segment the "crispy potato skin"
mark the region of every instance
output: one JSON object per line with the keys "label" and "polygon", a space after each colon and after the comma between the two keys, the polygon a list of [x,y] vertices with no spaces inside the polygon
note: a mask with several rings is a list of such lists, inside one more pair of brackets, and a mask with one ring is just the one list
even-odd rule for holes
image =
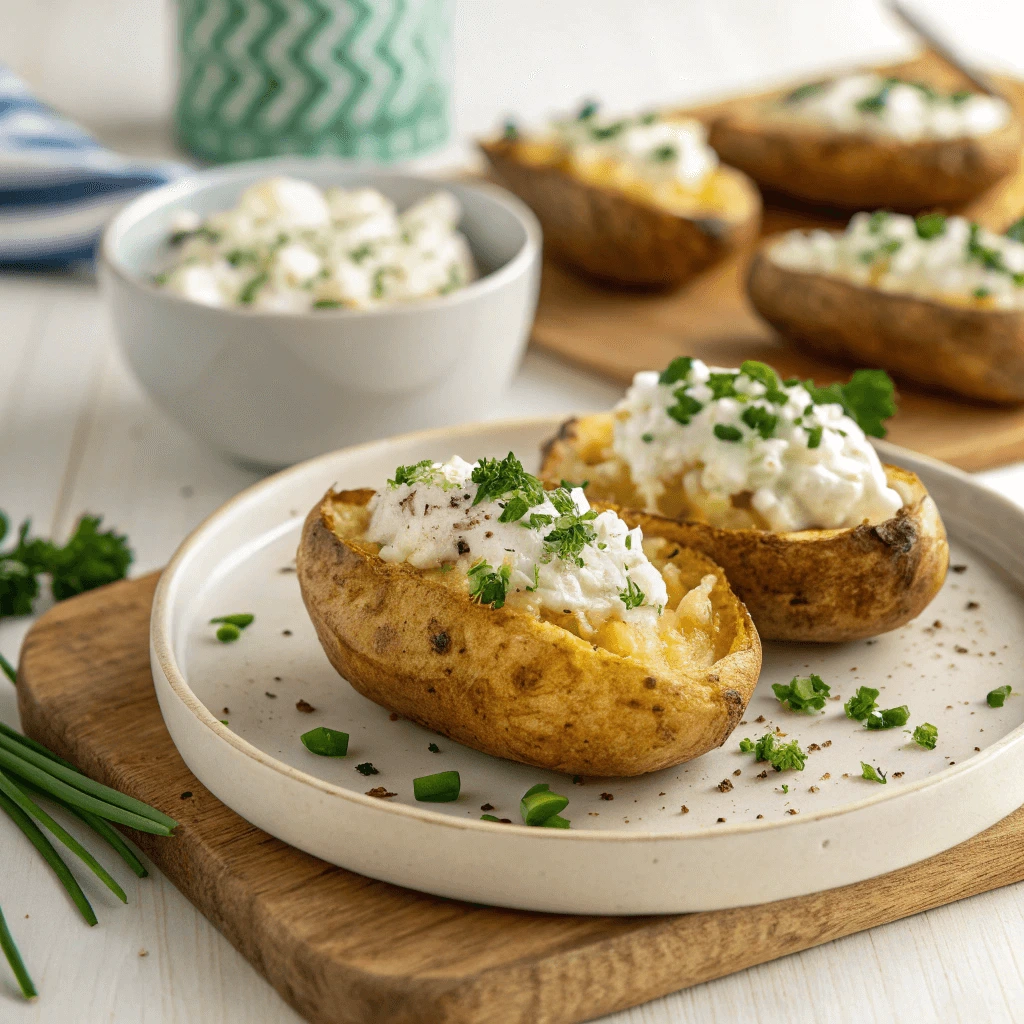
{"label": "crispy potato skin", "polygon": [[759,314],[799,349],[830,359],[886,368],[895,378],[928,389],[986,402],[1013,404],[1024,402],[1024,311],[973,308],[861,286],[838,277],[789,269],[770,259],[770,241],[754,255],[746,285],[751,302]]}
{"label": "crispy potato skin", "polygon": [[[895,466],[885,466],[889,483],[903,495],[905,503],[895,516],[883,523],[840,530],[812,530],[782,533],[749,529],[722,529],[699,522],[674,520],[626,508],[619,513],[629,525],[702,551],[722,567],[734,591],[748,607],[762,639],[827,642],[857,640],[890,631],[915,618],[939,592],[948,570],[949,553],[945,530],[935,504],[915,474]],[[583,479],[589,466],[577,453],[577,437],[611,429],[610,416],[605,424],[570,419],[545,446],[542,479]],[[635,492],[622,495],[593,475],[586,491],[591,500],[635,501]]]}
{"label": "crispy potato skin", "polygon": [[655,287],[678,287],[756,237],[760,219],[761,204],[758,190],[746,176],[731,168],[720,169],[735,200],[735,208],[725,213],[710,210],[706,216],[689,218],[618,191],[581,181],[556,166],[540,166],[516,160],[515,144],[497,140],[479,144],[499,180],[532,208],[541,223],[547,250],[556,258],[595,277],[614,284]]}
{"label": "crispy potato skin", "polygon": [[757,109],[732,113],[717,118],[710,126],[709,142],[723,161],[745,172],[765,188],[802,200],[855,210],[881,207],[913,213],[936,205],[954,204],[971,199],[1019,167],[1022,131],[1015,116],[997,130],[981,136],[956,139],[909,142],[825,131],[800,125],[791,125],[762,116]]}
{"label": "crispy potato skin", "polygon": [[[298,576],[304,600],[328,659],[356,690],[373,701],[454,740],[496,756],[566,773],[631,777],[683,762],[722,744],[737,725],[756,684],[761,662],[760,642],[749,616],[720,574],[711,598],[723,625],[723,651],[711,669],[668,678],[648,670],[642,663],[595,647],[562,628],[506,606],[498,611],[471,601],[463,581],[379,559],[369,546],[335,532],[330,525],[332,504],[366,505],[373,491],[329,492],[307,516],[297,556]],[[690,574],[716,570],[707,559],[695,552],[686,552]]]}

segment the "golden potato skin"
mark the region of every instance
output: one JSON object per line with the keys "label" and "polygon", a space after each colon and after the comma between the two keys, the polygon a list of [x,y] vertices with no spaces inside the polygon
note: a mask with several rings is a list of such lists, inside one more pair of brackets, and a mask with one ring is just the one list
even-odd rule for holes
{"label": "golden potato skin", "polygon": [[[458,742],[493,755],[566,773],[596,776],[634,776],[678,764],[722,744],[737,725],[756,684],[761,660],[760,644],[749,615],[720,575],[711,597],[723,627],[721,655],[710,670],[666,678],[647,670],[641,663],[592,646],[566,630],[508,607],[497,610],[470,601],[462,574],[421,571],[405,563],[384,563],[369,546],[332,531],[332,508],[367,504],[373,491],[329,492],[307,516],[297,556],[298,576],[305,604],[330,662],[351,685],[369,699]],[[682,566],[692,578],[717,569],[696,552],[680,552]]]}
{"label": "golden potato skin", "polygon": [[1012,404],[1024,402],[1024,311],[991,309],[957,305],[865,287],[837,277],[788,269],[770,259],[770,242],[754,255],[747,281],[748,296],[758,313],[798,348],[825,358],[884,368],[897,379],[927,389],[987,402]]}
{"label": "golden potato skin", "polygon": [[791,124],[762,115],[757,108],[731,112],[711,122],[708,141],[723,161],[745,172],[763,187],[804,201],[853,210],[883,208],[912,213],[935,206],[966,202],[1018,168],[1022,137],[1018,120],[1013,116],[1003,127],[982,136],[913,142],[821,130],[808,126]]}
{"label": "golden potato skin", "polygon": [[654,287],[679,287],[757,236],[761,206],[758,190],[746,176],[731,168],[718,169],[731,201],[728,211],[709,210],[705,216],[689,218],[610,188],[601,188],[576,178],[556,166],[542,166],[517,160],[515,144],[501,140],[480,144],[498,180],[530,206],[542,224],[546,250],[556,258],[595,277],[613,284]]}
{"label": "golden potato skin", "polygon": [[[890,631],[915,618],[938,593],[947,574],[949,555],[945,530],[935,504],[915,474],[895,466],[885,466],[890,484],[904,496],[904,507],[884,523],[839,530],[814,530],[780,533],[750,529],[721,529],[701,522],[673,520],[623,507],[619,513],[628,524],[703,552],[723,568],[733,590],[747,606],[762,639],[827,642],[857,640]],[[640,503],[623,464],[623,476],[611,484],[593,473],[595,438],[611,434],[611,416],[607,415],[567,421],[545,447],[541,478],[578,480],[590,477],[587,493],[591,501],[612,500],[624,505]],[[589,459],[580,455],[579,438],[585,437],[590,448]]]}

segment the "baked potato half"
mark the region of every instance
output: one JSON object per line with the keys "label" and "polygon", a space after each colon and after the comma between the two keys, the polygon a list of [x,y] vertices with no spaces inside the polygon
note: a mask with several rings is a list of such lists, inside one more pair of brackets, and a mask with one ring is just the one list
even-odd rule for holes
{"label": "baked potato half", "polygon": [[945,138],[922,138],[917,141],[803,123],[779,114],[785,94],[781,92],[746,106],[738,105],[711,121],[708,141],[724,162],[745,172],[763,188],[801,201],[853,210],[879,207],[908,212],[961,203],[974,197],[1019,168],[1022,129],[1015,115],[1002,125],[984,134]]}
{"label": "baked potato half", "polygon": [[587,493],[591,501],[615,501],[626,523],[706,554],[722,567],[732,588],[748,608],[761,637],[774,640],[826,642],[855,640],[890,631],[915,618],[937,594],[946,576],[949,556],[945,530],[936,507],[917,475],[896,466],[884,466],[888,483],[905,501],[895,516],[885,522],[846,529],[776,532],[754,529],[725,529],[689,519],[679,513],[675,519],[638,510],[644,505],[626,464],[611,453],[613,418],[608,412],[567,421],[544,448],[541,475],[544,479],[588,480]]}
{"label": "baked potato half", "polygon": [[656,536],[644,539],[644,550],[662,573],[671,564],[670,606],[710,573],[716,578],[710,592],[713,656],[706,667],[692,663],[684,646],[662,648],[660,654],[638,650],[628,631],[611,625],[585,640],[572,631],[570,620],[548,621],[507,605],[497,608],[471,600],[464,572],[418,569],[407,563],[381,560],[377,545],[362,539],[369,523],[371,490],[328,492],[306,518],[297,557],[298,577],[305,603],[331,665],[358,691],[371,700],[449,738],[489,754],[561,772],[597,776],[634,776],[678,764],[722,744],[738,723],[757,682],[761,660],[760,643],[752,621],[720,571],[705,555]]}
{"label": "baked potato half", "polygon": [[616,285],[677,288],[728,256],[756,237],[760,222],[761,202],[757,188],[744,173],[721,165],[709,175],[698,191],[666,202],[639,181],[625,187],[610,183],[605,175],[574,172],[558,147],[517,139],[498,139],[479,143],[497,179],[531,207],[542,225],[547,252],[557,259],[596,278]]}
{"label": "baked potato half", "polygon": [[869,287],[837,276],[786,267],[771,258],[774,239],[769,239],[754,253],[747,279],[747,293],[755,310],[797,348],[829,360],[882,367],[903,382],[973,400],[1006,404],[1024,403],[1024,309],[998,309],[980,302],[954,302]]}

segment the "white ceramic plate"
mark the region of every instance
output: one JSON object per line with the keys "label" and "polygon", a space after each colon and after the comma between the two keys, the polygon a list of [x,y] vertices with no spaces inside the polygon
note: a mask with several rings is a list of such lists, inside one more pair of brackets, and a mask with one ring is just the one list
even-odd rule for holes
{"label": "white ceramic plate", "polygon": [[[381,486],[396,466],[427,458],[500,456],[513,449],[530,466],[558,419],[464,426],[386,440],[322,456],[258,483],[216,512],[182,544],[160,582],[152,617],[152,667],[162,713],[177,747],[196,776],[222,801],[257,826],[300,849],[362,874],[447,897],[539,911],[622,914],[698,911],[771,901],[855,882],[934,855],[985,829],[1024,803],[1024,699],[1014,695],[1001,710],[987,707],[986,692],[1005,683],[1018,687],[1024,644],[1024,561],[1017,545],[1024,532],[1024,512],[954,469],[885,445],[884,458],[916,470],[935,497],[951,536],[954,568],[938,598],[917,621],[879,639],[832,646],[766,644],[762,678],[742,724],[724,746],[690,763],[637,779],[572,779],[483,755],[390,714],[353,691],[329,666],[305,612],[292,566],[302,519],[329,486]],[[910,705],[910,727],[926,721],[939,726],[936,750],[921,749],[901,730],[871,732],[844,716],[843,703],[860,684],[881,689],[880,706]],[[482,804],[515,823],[522,792],[542,780],[569,797],[570,832],[479,821]],[[767,773],[737,746],[775,726],[812,749],[804,772]],[[813,717],[786,711],[774,697],[770,684],[817,671],[839,696]],[[450,768],[461,772],[462,794],[455,803],[423,805],[413,801],[412,778]],[[349,755],[337,760],[313,756],[300,744],[299,735],[320,724],[351,733]],[[236,644],[216,642],[211,616],[251,611],[256,620]],[[885,786],[861,779],[861,760],[889,773]],[[365,795],[378,785],[398,795],[385,800]],[[354,766],[370,761],[380,773],[366,778]],[[317,709],[303,714],[299,700]]]}

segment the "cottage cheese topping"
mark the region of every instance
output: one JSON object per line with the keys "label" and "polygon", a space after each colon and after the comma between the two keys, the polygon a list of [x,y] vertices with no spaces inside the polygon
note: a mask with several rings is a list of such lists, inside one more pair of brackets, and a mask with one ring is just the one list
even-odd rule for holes
{"label": "cottage cheese topping", "polygon": [[865,522],[877,523],[889,518],[902,506],[902,498],[887,485],[884,469],[862,430],[838,403],[816,404],[800,382],[780,382],[765,364],[744,364],[756,377],[740,371],[709,367],[697,360],[676,360],[666,373],[640,372],[615,410],[613,451],[626,465],[649,511],[660,511],[667,492],[681,480],[682,496],[693,516],[724,527],[755,526],[775,531],[852,527]]}
{"label": "cottage cheese topping", "polygon": [[202,219],[194,213],[181,214],[171,240],[175,250],[171,265],[155,278],[156,283],[194,301],[209,305],[286,312],[344,308],[366,309],[445,294],[467,285],[477,274],[466,238],[456,230],[462,211],[453,195],[440,191],[399,214],[391,200],[373,189],[321,189],[303,180],[280,177],[254,184],[243,193],[237,207]]}
{"label": "cottage cheese topping", "polygon": [[[879,211],[873,214],[858,213],[842,235],[819,230],[808,232],[792,231],[783,236],[770,250],[770,258],[781,266],[800,271],[832,275],[888,292],[911,294],[985,308],[1024,308],[1024,244],[1014,238],[990,232],[960,217],[926,214],[916,218]],[[1021,228],[1016,224],[1010,231],[1015,235]]]}
{"label": "cottage cheese topping", "polygon": [[978,136],[994,131],[1007,123],[1011,115],[1010,106],[1000,98],[965,90],[947,95],[940,94],[926,85],[872,74],[858,74],[818,83],[810,83],[793,91],[774,109],[776,116],[797,120],[837,131],[891,137],[908,142]]}
{"label": "cottage cheese topping", "polygon": [[706,130],[700,122],[690,119],[666,119],[654,113],[638,117],[608,118],[599,115],[595,103],[585,104],[577,117],[553,122],[550,136],[567,154],[572,167],[586,175],[596,172],[613,177],[620,185],[639,180],[652,185],[679,187],[689,191],[697,190],[718,166],[718,155],[707,144]]}
{"label": "cottage cheese topping", "polygon": [[[599,621],[614,617],[630,623],[655,625],[668,599],[663,576],[644,554],[640,528],[630,530],[614,512],[593,513],[581,488],[544,493],[536,479],[522,474],[526,487],[494,497],[488,490],[484,499],[474,504],[482,485],[471,480],[478,463],[470,464],[456,456],[445,463],[427,463],[401,468],[392,482],[374,497],[365,539],[381,545],[379,556],[386,561],[407,562],[422,569],[453,567],[467,576],[471,593],[487,604],[498,590],[505,589],[500,602],[538,614],[543,610],[576,616],[585,634]],[[536,504],[513,506],[517,493]],[[585,541],[573,545],[570,536],[574,531]],[[704,588],[708,593],[715,580],[712,575]],[[508,520],[517,511],[520,517],[501,523],[503,513]],[[499,460],[485,460],[493,471]],[[497,576],[486,590],[486,577]]]}

